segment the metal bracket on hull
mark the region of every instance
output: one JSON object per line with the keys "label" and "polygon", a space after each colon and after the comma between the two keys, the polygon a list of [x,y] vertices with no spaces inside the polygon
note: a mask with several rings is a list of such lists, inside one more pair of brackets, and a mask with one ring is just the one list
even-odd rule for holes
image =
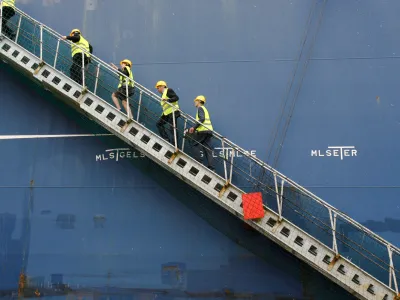
{"label": "metal bracket on hull", "polygon": [[[80,112],[97,123],[129,145],[144,153],[147,157],[179,178],[243,221],[242,197],[245,193],[232,179],[233,154],[230,162],[231,166],[229,180],[227,169],[225,164],[225,177],[221,177],[182,151],[176,150],[176,141],[174,146],[137,121],[128,117],[89,89],[85,89],[56,68],[51,64],[46,64],[37,56],[9,39],[5,38],[0,42],[0,56],[20,71],[30,74],[53,93]],[[281,177],[280,187],[277,180],[278,173],[274,173],[278,212],[269,207],[264,207],[266,211],[264,217],[257,222],[249,221],[244,222],[279,245],[283,248],[311,266],[325,276],[359,298],[369,300],[398,299],[397,286],[393,263],[391,258],[392,278],[396,283],[395,290],[391,284],[387,285],[344,257],[340,256],[336,240],[336,219],[339,213],[330,208],[331,233],[333,233],[333,246],[328,245],[316,237],[310,234],[308,228],[303,229],[288,220],[283,213],[283,185],[290,179]],[[39,23],[42,31],[44,25]],[[150,94],[142,88],[143,93]],[[393,248],[389,248],[390,254]],[[223,142],[222,147],[226,149]]]}

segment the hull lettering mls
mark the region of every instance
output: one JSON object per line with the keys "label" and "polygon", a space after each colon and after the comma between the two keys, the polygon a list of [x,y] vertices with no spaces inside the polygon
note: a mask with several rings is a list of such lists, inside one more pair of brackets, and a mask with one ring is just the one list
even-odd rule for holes
{"label": "hull lettering mls", "polygon": [[117,148],[113,149],[109,149],[105,150],[105,153],[96,155],[95,158],[96,161],[102,161],[111,160],[118,161],[122,159],[133,159],[144,158],[145,156],[144,154],[138,151],[130,149],[131,148]]}
{"label": "hull lettering mls", "polygon": [[347,157],[356,157],[357,155],[357,151],[354,146],[329,146],[328,149],[324,150],[311,150],[311,156],[314,157],[337,157],[341,159],[339,160],[342,160]]}

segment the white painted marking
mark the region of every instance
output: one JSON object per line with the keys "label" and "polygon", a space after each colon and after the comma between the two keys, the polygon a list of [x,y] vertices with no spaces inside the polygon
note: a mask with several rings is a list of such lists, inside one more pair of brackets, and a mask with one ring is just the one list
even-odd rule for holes
{"label": "white painted marking", "polygon": [[114,134],[67,134],[65,135],[0,135],[0,140],[6,140],[25,139],[30,139],[49,138],[64,138],[83,137],[88,137],[107,136],[111,136]]}
{"label": "white painted marking", "polygon": [[105,150],[106,152],[117,151],[132,150],[129,148],[116,148],[114,149],[109,149]]}

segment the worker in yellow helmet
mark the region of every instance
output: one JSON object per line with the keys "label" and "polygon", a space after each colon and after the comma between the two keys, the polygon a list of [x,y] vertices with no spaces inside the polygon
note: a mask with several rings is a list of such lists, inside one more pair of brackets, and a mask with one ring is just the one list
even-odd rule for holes
{"label": "worker in yellow helmet", "polygon": [[[173,116],[175,116],[175,124],[177,124],[177,118],[180,117],[179,105],[178,102],[179,98],[173,89],[167,87],[167,83],[164,81],[158,81],[155,86],[157,90],[161,95],[161,100],[162,114],[158,121],[156,125],[159,131],[160,136],[172,144],[174,144],[173,120]],[[170,134],[166,131],[165,126],[169,126],[169,130],[168,130]],[[172,106],[168,104],[167,103],[173,104]]]}
{"label": "worker in yellow helmet", "polygon": [[207,162],[207,167],[214,171],[215,169],[213,166],[213,158],[211,141],[213,133],[213,128],[208,110],[204,105],[206,102],[206,98],[202,95],[198,95],[194,100],[194,104],[197,109],[196,120],[199,122],[189,129],[189,133],[192,134],[193,142],[194,157],[197,161],[201,162],[200,158],[202,152]]}
{"label": "worker in yellow helmet", "polygon": [[2,3],[2,31],[5,35],[11,39],[14,39],[15,35],[15,34],[12,29],[8,26],[8,22],[15,14],[15,8],[14,10],[15,4],[15,0],[3,0]]}
{"label": "worker in yellow helmet", "polygon": [[[64,40],[68,40],[72,42],[71,47],[72,64],[70,70],[70,76],[73,80],[82,85],[82,61],[83,61],[85,67],[89,64],[91,56],[93,52],[93,48],[91,44],[82,36],[79,29],[73,29],[69,36],[63,36],[62,39]],[[82,51],[83,48],[86,51]],[[82,60],[82,55],[84,56]]]}
{"label": "worker in yellow helmet", "polygon": [[[127,105],[127,98],[134,95],[134,76],[131,69],[132,65],[132,61],[125,59],[120,62],[120,68],[111,63],[111,66],[120,73],[118,89],[112,94],[112,100],[119,111],[121,108],[119,103],[119,99],[121,101],[123,106],[124,106],[125,110],[130,117],[133,117],[129,107]],[[128,97],[126,95],[127,93],[127,86],[128,88]],[[127,76],[130,80],[126,79]],[[129,113],[128,111],[129,108]]]}

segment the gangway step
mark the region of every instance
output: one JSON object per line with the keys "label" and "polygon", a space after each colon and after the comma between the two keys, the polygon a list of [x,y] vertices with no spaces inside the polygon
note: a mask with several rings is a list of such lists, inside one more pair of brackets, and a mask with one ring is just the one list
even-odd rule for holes
{"label": "gangway step", "polygon": [[[8,38],[3,36],[0,42],[0,53],[1,59],[28,76],[37,83],[53,93],[57,97],[70,104],[87,117],[96,122],[129,145],[135,148],[159,165],[166,169],[191,186],[288,251],[317,270],[325,276],[359,298],[371,300],[396,299],[397,295],[396,291],[338,253],[337,247],[330,248],[316,238],[295,225],[270,208],[265,207],[265,214],[259,221],[245,220],[242,205],[242,197],[247,194],[235,185],[215,173],[169,143],[137,121],[133,120],[89,90],[83,88],[66,75],[49,64],[45,63],[42,59]],[[41,23],[35,20],[39,26],[44,27]]]}

